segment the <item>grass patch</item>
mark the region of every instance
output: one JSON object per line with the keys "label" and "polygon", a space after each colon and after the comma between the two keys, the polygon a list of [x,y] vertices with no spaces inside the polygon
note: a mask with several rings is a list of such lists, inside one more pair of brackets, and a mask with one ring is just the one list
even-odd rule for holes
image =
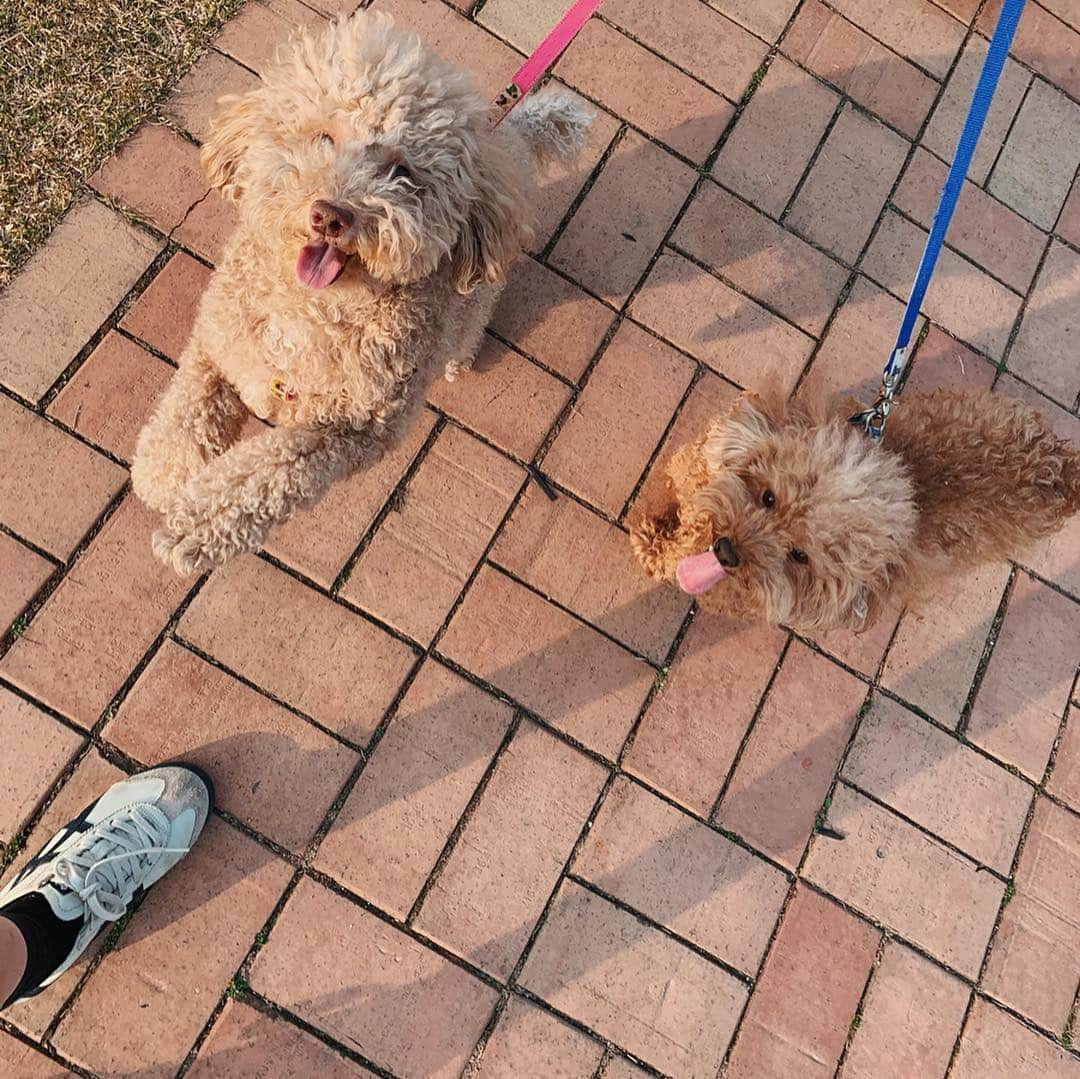
{"label": "grass patch", "polygon": [[830,794],[825,800],[822,806],[817,813],[815,821],[815,831],[819,830],[825,825],[827,816],[832,803],[832,795]]}
{"label": "grass patch", "polygon": [[226,995],[231,999],[240,999],[248,992],[248,984],[242,975],[237,974],[231,980],[226,990]]}
{"label": "grass patch", "polygon": [[227,18],[239,8],[243,0],[6,0],[0,8],[0,147],[0,287],[4,286],[47,236],[75,195],[80,182],[98,167],[192,63]]}

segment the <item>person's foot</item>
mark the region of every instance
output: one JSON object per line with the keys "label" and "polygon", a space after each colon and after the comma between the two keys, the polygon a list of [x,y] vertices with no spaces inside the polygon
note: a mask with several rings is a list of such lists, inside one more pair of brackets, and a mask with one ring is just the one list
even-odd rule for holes
{"label": "person's foot", "polygon": [[212,803],[212,786],[208,778],[190,765],[180,764],[154,768],[117,782],[92,804],[61,828],[0,892],[0,915],[16,923],[28,941],[28,967],[8,1004],[34,995],[52,983],[76,962],[104,926],[121,918],[133,901],[183,858],[200,834]]}

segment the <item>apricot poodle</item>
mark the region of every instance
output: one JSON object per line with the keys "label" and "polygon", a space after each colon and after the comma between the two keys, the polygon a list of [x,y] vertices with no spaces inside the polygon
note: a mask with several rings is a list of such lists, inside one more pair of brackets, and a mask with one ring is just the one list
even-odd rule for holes
{"label": "apricot poodle", "polygon": [[[318,35],[303,34],[257,90],[226,100],[201,153],[212,186],[238,205],[239,222],[202,300],[192,335],[171,384],[139,438],[131,472],[136,495],[166,518],[153,540],[157,555],[185,575],[260,546],[272,526],[318,498],[330,483],[370,464],[404,431],[419,409],[438,364],[450,377],[469,368],[510,264],[532,240],[533,173],[549,159],[571,157],[584,143],[590,116],[577,97],[556,90],[527,98],[504,124],[492,130],[490,107],[467,75],[435,56],[415,34],[396,28],[389,16],[361,12]],[[272,425],[254,437],[237,440],[248,412]]]}
{"label": "apricot poodle", "polygon": [[948,587],[949,574],[981,562],[1017,556],[1030,543],[1055,531],[1080,508],[1080,450],[1055,436],[1041,416],[1027,405],[997,394],[940,390],[930,394],[908,393],[894,405],[883,441],[875,442],[845,420],[800,402],[769,402],[744,394],[698,441],[677,451],[668,469],[667,503],[645,511],[632,528],[632,545],[646,572],[657,579],[675,579],[686,592],[701,596],[702,607],[737,617],[787,625],[806,635],[843,628],[861,630],[872,624],[890,595],[905,603]]}

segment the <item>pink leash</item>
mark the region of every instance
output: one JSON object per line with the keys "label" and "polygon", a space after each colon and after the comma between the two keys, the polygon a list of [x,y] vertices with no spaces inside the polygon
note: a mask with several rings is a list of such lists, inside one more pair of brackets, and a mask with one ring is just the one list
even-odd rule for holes
{"label": "pink leash", "polygon": [[498,112],[493,126],[497,126],[519,102],[538,82],[570,44],[590,17],[598,8],[603,0],[574,0],[567,12],[516,72],[511,82],[495,99],[494,105]]}

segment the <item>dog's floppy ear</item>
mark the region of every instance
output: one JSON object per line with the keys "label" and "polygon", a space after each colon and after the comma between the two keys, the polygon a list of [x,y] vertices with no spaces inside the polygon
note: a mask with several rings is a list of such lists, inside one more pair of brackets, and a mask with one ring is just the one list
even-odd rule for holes
{"label": "dog's floppy ear", "polygon": [[728,466],[735,460],[751,452],[759,442],[777,429],[777,409],[772,403],[753,393],[746,392],[739,395],[724,414],[717,419],[710,428],[703,449],[704,456],[710,467],[717,472]]}
{"label": "dog's floppy ear", "polygon": [[223,196],[231,201],[238,201],[243,193],[244,173],[243,162],[254,135],[264,120],[259,90],[241,96],[231,95],[221,98],[222,109],[212,122],[209,135],[202,147],[201,159],[204,170],[212,186],[220,191]]}
{"label": "dog's floppy ear", "polygon": [[477,194],[451,255],[451,279],[457,291],[465,295],[481,284],[502,283],[511,264],[521,251],[533,241],[532,215],[524,171],[501,140],[488,136],[480,139],[474,179]]}

